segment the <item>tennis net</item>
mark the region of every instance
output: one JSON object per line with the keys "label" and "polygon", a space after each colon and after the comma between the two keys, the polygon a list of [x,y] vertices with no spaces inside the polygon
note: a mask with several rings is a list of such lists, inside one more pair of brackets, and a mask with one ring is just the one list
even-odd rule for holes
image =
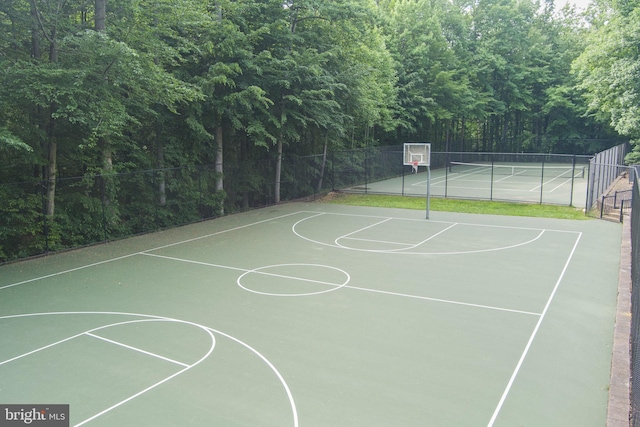
{"label": "tennis net", "polygon": [[579,165],[562,165],[558,166],[536,165],[520,165],[490,164],[459,162],[453,161],[449,163],[449,172],[469,175],[476,174],[484,174],[520,176],[540,177],[577,178],[585,178],[585,166]]}

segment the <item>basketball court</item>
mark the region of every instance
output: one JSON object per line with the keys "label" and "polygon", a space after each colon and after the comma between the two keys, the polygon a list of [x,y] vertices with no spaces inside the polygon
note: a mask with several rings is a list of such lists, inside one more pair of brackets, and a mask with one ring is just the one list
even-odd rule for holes
{"label": "basketball court", "polygon": [[596,220],[577,221],[472,215],[432,212],[428,221],[421,211],[350,207],[318,203],[291,203],[0,267],[0,404],[69,404],[71,426],[290,426],[294,427],[359,426],[599,426],[605,425],[620,251],[620,225]]}

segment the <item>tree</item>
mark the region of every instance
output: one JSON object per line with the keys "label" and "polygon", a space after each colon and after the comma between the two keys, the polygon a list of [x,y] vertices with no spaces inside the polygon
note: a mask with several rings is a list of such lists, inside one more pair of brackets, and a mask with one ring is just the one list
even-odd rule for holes
{"label": "tree", "polygon": [[631,138],[634,142],[635,159],[639,158],[637,142],[640,137],[640,51],[638,47],[640,42],[640,10],[634,2],[635,8],[630,3],[614,2],[612,9],[602,9],[594,19],[593,25],[587,36],[586,48],[574,63],[574,69],[577,74],[580,88],[588,102],[588,113],[600,122],[609,123],[619,134]]}
{"label": "tree", "polygon": [[360,6],[357,2],[347,3],[340,1],[321,2],[310,0],[297,0],[283,4],[277,1],[270,2],[268,28],[257,47],[256,64],[259,75],[259,86],[264,89],[273,103],[264,118],[269,138],[275,146],[275,171],[274,202],[280,202],[282,157],[285,147],[299,142],[304,132],[311,129],[325,133],[329,128],[342,134],[344,127],[344,116],[336,99],[337,94],[344,86],[335,78],[340,72],[330,67],[333,56],[339,54],[340,44],[330,45],[327,41],[335,40],[335,35],[343,34],[351,16],[360,12]]}

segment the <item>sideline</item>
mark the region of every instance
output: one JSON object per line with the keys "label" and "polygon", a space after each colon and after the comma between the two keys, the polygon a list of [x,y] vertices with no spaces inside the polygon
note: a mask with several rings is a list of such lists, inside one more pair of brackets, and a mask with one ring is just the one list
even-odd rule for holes
{"label": "sideline", "polygon": [[630,364],[631,350],[630,346],[631,330],[631,293],[632,286],[631,273],[631,218],[626,214],[623,221],[620,266],[618,284],[618,294],[616,315],[614,331],[613,350],[606,427],[630,427],[630,379],[631,375]]}

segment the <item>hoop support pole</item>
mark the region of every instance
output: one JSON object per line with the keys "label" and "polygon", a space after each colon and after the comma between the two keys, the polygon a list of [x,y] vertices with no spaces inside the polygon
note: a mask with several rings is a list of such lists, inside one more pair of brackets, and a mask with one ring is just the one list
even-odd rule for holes
{"label": "hoop support pole", "polygon": [[426,219],[429,219],[430,207],[430,187],[431,175],[430,166],[427,166],[427,182],[426,203]]}

